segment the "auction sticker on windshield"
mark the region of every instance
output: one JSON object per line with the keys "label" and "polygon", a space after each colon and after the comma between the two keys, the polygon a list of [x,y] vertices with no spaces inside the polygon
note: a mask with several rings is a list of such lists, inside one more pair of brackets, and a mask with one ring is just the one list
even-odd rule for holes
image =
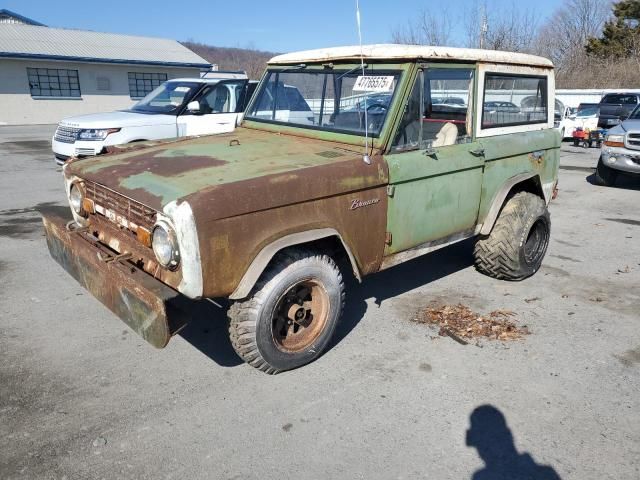
{"label": "auction sticker on windshield", "polygon": [[355,91],[382,92],[393,92],[393,86],[394,76],[358,76],[352,90]]}

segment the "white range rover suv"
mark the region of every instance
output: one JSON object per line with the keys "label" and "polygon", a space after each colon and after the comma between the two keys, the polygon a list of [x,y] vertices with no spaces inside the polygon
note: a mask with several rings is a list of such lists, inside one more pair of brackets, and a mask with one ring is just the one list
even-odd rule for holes
{"label": "white range rover suv", "polygon": [[128,110],[85,115],[67,118],[60,122],[52,139],[52,149],[57,163],[61,166],[68,158],[100,155],[109,146],[126,144],[134,142],[230,132],[241,122],[244,109],[256,82],[249,82],[245,73],[235,72],[211,72],[203,78],[182,78],[172,79],[160,85]]}

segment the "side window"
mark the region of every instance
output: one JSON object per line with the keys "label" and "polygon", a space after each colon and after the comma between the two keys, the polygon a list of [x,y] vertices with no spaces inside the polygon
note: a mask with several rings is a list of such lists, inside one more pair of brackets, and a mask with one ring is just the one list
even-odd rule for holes
{"label": "side window", "polygon": [[437,68],[430,68],[421,73],[415,83],[406,105],[404,114],[395,137],[392,149],[396,151],[410,150],[418,148],[439,147],[470,141],[471,97],[473,70],[469,69]]}
{"label": "side window", "polygon": [[547,111],[547,78],[542,76],[527,76],[487,73],[485,77],[482,117],[482,129],[487,129],[500,127],[546,123],[548,118]]}
{"label": "side window", "polygon": [[421,133],[422,99],[422,72],[420,72],[406,104],[404,113],[399,125],[391,150],[397,151],[412,150],[420,147]]}
{"label": "side window", "polygon": [[473,69],[451,69],[439,68],[425,70],[425,82],[423,128],[423,141],[431,142],[433,147],[469,142],[468,120],[470,118],[471,96]]}
{"label": "side window", "polygon": [[200,106],[200,113],[204,114],[227,113],[234,112],[237,104],[237,95],[242,89],[244,82],[224,82],[208,88],[202,93],[198,99]]}

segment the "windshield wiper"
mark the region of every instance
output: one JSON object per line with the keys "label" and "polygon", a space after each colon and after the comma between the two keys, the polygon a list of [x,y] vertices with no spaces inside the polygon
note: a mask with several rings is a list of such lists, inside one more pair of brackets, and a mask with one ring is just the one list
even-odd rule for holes
{"label": "windshield wiper", "polygon": [[308,66],[305,64],[300,64],[298,65],[297,65],[286,67],[280,70],[278,70],[278,73],[281,73],[286,71],[295,70],[300,70],[305,68]]}

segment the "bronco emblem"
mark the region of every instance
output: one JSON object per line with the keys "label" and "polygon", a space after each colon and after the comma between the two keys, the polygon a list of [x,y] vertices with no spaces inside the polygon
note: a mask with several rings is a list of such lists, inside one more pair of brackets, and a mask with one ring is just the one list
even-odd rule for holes
{"label": "bronco emblem", "polygon": [[354,210],[358,208],[364,207],[375,204],[379,202],[379,201],[378,197],[374,199],[366,200],[362,201],[358,199],[354,199],[351,203],[350,210]]}

